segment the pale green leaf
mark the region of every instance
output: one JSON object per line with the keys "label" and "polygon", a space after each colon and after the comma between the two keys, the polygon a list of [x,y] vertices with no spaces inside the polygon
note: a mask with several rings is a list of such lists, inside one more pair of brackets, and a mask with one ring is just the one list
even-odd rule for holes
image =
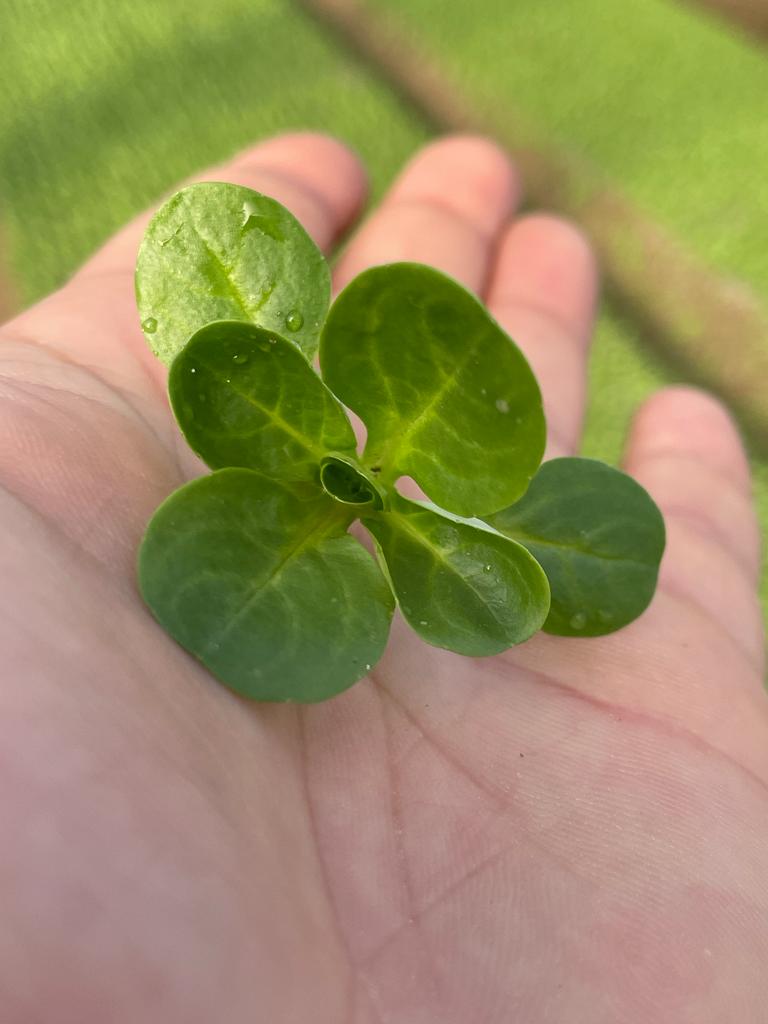
{"label": "pale green leaf", "polygon": [[138,255],[136,274],[136,296],[144,334],[156,355],[169,365],[194,332],[212,321],[233,320],[251,322],[293,339],[309,358],[316,352],[321,324],[325,316],[330,298],[330,275],[325,259],[298,221],[276,201],[243,186],[206,181],[180,190],[160,209],[149,224]]}

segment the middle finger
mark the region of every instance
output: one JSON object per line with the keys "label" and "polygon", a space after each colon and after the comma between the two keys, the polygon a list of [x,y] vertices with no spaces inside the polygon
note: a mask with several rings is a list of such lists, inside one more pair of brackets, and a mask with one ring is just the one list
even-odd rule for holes
{"label": "middle finger", "polygon": [[488,277],[496,243],[503,226],[516,206],[520,195],[519,179],[508,157],[493,143],[481,137],[457,136],[439,140],[423,148],[406,166],[380,205],[353,238],[338,264],[335,275],[335,289],[343,288],[354,276],[371,266],[396,261],[412,261],[428,264],[454,277],[475,292],[481,291]]}

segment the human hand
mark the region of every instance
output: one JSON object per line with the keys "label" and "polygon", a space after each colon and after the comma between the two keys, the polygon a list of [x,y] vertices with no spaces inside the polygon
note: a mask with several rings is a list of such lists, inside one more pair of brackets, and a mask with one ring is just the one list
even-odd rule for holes
{"label": "human hand", "polygon": [[[691,390],[671,389],[652,397],[636,418],[624,463],[662,506],[669,543],[654,603],[634,625],[604,639],[569,640],[541,635],[497,658],[474,660],[427,647],[396,620],[387,654],[369,678],[326,705],[249,705],[218,684],[158,627],[136,593],[135,552],[145,524],[160,501],[198,468],[180,440],[166,404],[163,369],[145,348],[133,299],[133,267],[146,216],[113,239],[68,285],[0,330],[0,641],[5,657],[0,716],[0,1001],[3,1023],[248,1024],[757,1024],[768,1020],[768,886],[766,882],[768,715],[762,684],[763,628],[755,589],[759,544],[745,457],[730,419],[712,399]],[[552,455],[572,453],[578,443],[597,277],[588,248],[573,228],[549,216],[513,217],[519,182],[505,157],[484,139],[456,138],[436,142],[418,154],[347,248],[336,270],[338,287],[369,264],[404,259],[431,263],[483,294],[493,314],[526,352],[543,387]],[[203,176],[253,186],[287,205],[327,250],[364,201],[363,171],[346,149],[321,136],[275,138]]]}

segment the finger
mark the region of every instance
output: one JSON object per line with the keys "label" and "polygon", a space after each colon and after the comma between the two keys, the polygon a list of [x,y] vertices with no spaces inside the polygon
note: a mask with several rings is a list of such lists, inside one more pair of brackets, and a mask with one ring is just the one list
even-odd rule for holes
{"label": "finger", "polygon": [[[149,352],[139,327],[133,288],[133,274],[138,246],[152,211],[137,218],[102,248],[64,288],[9,323],[4,330],[6,336],[39,341],[54,346],[66,356],[99,372],[104,371],[126,388],[134,390],[146,387],[146,370],[158,380],[163,370]],[[328,249],[353,218],[364,201],[366,189],[365,178],[360,162],[345,146],[327,136],[305,133],[279,137],[257,145],[228,164],[205,171],[199,178],[221,180],[245,185],[276,198],[293,212],[322,247]],[[138,374],[137,359],[144,369]]]}
{"label": "finger", "polygon": [[710,396],[690,388],[669,388],[653,396],[640,410],[633,425],[625,460],[626,469],[649,491],[661,509],[667,526],[667,546],[660,574],[660,588],[708,613],[714,627],[725,631],[759,667],[762,663],[764,645],[762,619],[756,589],[759,566],[759,530],[752,498],[748,462],[737,431],[725,409]]}
{"label": "finger", "polygon": [[429,264],[451,275],[473,290],[480,291],[488,273],[493,249],[499,232],[520,197],[519,179],[508,157],[497,145],[484,138],[471,136],[455,136],[439,140],[423,148],[404,169],[378,208],[351,241],[336,270],[335,286],[341,288],[360,272],[373,265],[398,261],[413,261]]}
{"label": "finger", "polygon": [[593,328],[598,284],[596,264],[588,243],[573,225],[549,215],[537,214],[524,217],[511,225],[502,238],[488,292],[488,305],[491,313],[524,351],[541,386],[548,427],[548,457],[572,453],[578,447],[585,405],[587,356]]}

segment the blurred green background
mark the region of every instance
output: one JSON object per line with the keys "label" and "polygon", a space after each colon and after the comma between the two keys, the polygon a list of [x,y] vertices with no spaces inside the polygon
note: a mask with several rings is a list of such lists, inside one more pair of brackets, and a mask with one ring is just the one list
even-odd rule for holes
{"label": "blurred green background", "polygon": [[[0,10],[2,62],[0,69],[0,222],[19,301],[28,303],[58,285],[113,230],[181,178],[262,136],[289,129],[316,128],[339,134],[360,152],[370,169],[375,198],[428,133],[418,114],[404,106],[368,69],[287,0],[134,0],[129,4],[92,0],[5,0]],[[506,107],[521,111],[555,142],[589,158],[653,216],[718,269],[747,281],[762,297],[768,297],[768,59],[758,43],[701,10],[670,0],[427,0],[369,0],[401,24],[410,38],[440,59],[467,94],[503,114]],[[648,352],[635,325],[604,301],[591,365],[592,389],[585,453],[617,461],[631,411],[654,387],[677,378],[673,370]],[[762,522],[768,524],[768,464],[754,460]]]}

